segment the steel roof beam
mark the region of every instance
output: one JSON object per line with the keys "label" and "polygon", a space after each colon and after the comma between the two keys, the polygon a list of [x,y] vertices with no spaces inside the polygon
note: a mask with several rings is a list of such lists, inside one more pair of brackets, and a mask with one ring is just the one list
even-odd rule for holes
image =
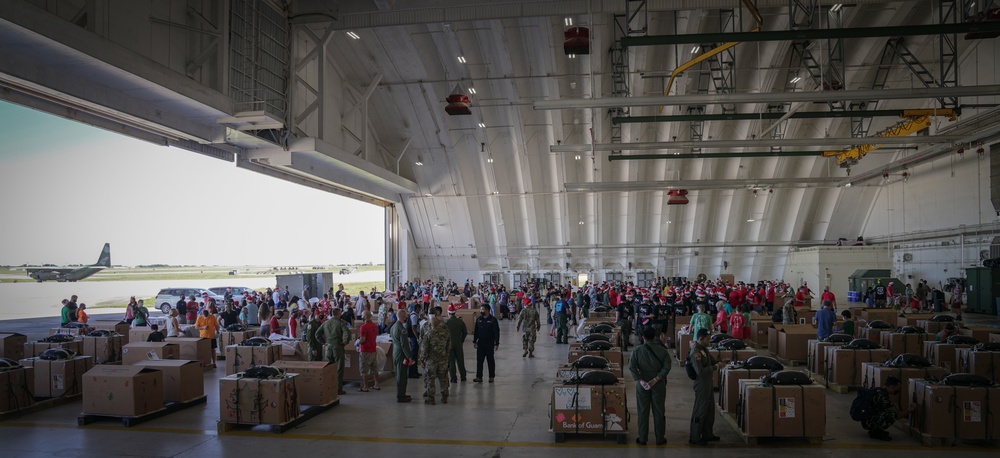
{"label": "steel roof beam", "polygon": [[[752,120],[772,120],[781,118],[787,113],[779,112],[764,112],[760,113],[724,113],[701,115],[639,116],[612,117],[612,123],[617,124],[642,123],[659,123],[705,121],[729,121]],[[857,111],[797,112],[791,114],[790,119],[813,119],[865,117],[899,117],[903,115],[904,110],[859,110]]]}
{"label": "steel roof beam", "polygon": [[852,137],[832,138],[765,139],[753,140],[716,140],[649,142],[590,144],[575,144],[549,145],[550,153],[576,153],[594,151],[642,151],[668,149],[709,148],[767,148],[773,146],[804,147],[811,147],[852,146],[860,144],[900,145],[921,144],[953,144],[965,139],[960,135],[918,136],[912,135],[903,137],[872,137],[856,138]]}
{"label": "steel roof beam", "polygon": [[962,34],[974,32],[983,33],[1000,32],[1000,22],[964,22],[960,23],[852,28],[812,29],[748,32],[642,36],[623,37],[621,41],[624,47],[693,44],[711,42],[748,42],[841,39],[879,37],[924,36],[946,34]]}
{"label": "steel roof beam", "polygon": [[609,162],[636,160],[649,160],[662,159],[667,160],[690,159],[719,158],[737,158],[760,157],[811,157],[822,156],[822,151],[762,151],[758,152],[722,153],[677,153],[655,154],[641,154],[627,155],[615,154],[608,157]]}

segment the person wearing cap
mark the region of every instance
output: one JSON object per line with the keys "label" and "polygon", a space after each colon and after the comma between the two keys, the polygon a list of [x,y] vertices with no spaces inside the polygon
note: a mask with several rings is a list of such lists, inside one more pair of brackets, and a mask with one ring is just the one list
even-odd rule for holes
{"label": "person wearing cap", "polygon": [[467,371],[464,362],[464,351],[463,347],[464,341],[468,335],[468,331],[464,321],[456,316],[457,309],[454,303],[448,306],[448,318],[444,324],[448,328],[451,340],[451,345],[448,360],[448,369],[451,383],[458,383],[458,374],[463,382],[467,380]]}
{"label": "person wearing cap", "polygon": [[397,318],[395,322],[390,328],[389,333],[391,337],[393,352],[394,373],[397,390],[397,402],[402,403],[407,403],[411,401],[411,397],[406,394],[408,379],[407,367],[408,363],[412,358],[412,355],[405,327],[408,320],[408,313],[405,308],[400,308],[396,313]]}
{"label": "person wearing cap", "polygon": [[473,381],[477,383],[482,383],[484,361],[488,364],[489,374],[489,382],[493,383],[495,378],[496,368],[494,353],[498,349],[500,341],[500,333],[499,324],[496,318],[490,315],[489,309],[488,305],[482,305],[482,314],[476,321],[474,329],[473,340],[474,346],[477,350],[477,370],[476,377]]}
{"label": "person wearing cap", "polygon": [[667,348],[655,340],[657,330],[652,327],[643,328],[643,337],[644,343],[638,346],[631,354],[627,367],[636,383],[636,398],[638,413],[638,436],[635,442],[641,445],[646,445],[648,436],[650,410],[652,410],[656,446],[668,443],[665,437],[665,408],[667,375],[671,369],[671,357]]}
{"label": "person wearing cap", "polygon": [[533,358],[534,345],[537,337],[537,333],[541,326],[539,314],[533,302],[524,308],[518,316],[516,328],[518,331],[522,331],[523,351],[522,357],[529,357]]}
{"label": "person wearing cap", "polygon": [[706,445],[710,441],[718,441],[720,437],[713,434],[715,414],[713,402],[713,374],[726,364],[715,359],[708,350],[711,332],[707,329],[698,329],[696,336],[696,340],[689,355],[690,362],[697,374],[694,384],[695,400],[690,425],[690,432],[689,443],[693,445]]}
{"label": "person wearing cap", "polygon": [[378,332],[377,327],[372,320],[372,313],[368,310],[362,311],[362,318],[364,322],[359,328],[359,353],[360,363],[359,370],[362,380],[362,386],[358,391],[365,392],[369,392],[369,377],[371,380],[371,387],[376,390],[380,390],[378,378],[377,353],[376,337]]}
{"label": "person wearing cap", "polygon": [[345,358],[344,349],[345,345],[349,342],[351,335],[350,331],[341,319],[342,312],[340,308],[335,308],[332,313],[332,317],[322,324],[318,331],[318,337],[325,341],[325,356],[327,361],[337,365],[338,373],[338,392],[341,396],[347,392],[343,389],[344,381]]}
{"label": "person wearing cap", "polygon": [[[444,325],[437,313],[430,315],[427,326],[428,330],[421,335],[420,348],[420,361],[424,369],[425,403],[434,406],[438,382],[441,386],[441,402],[446,404],[449,397],[448,360],[451,349],[451,337],[448,328]],[[488,308],[488,303],[483,305]]]}

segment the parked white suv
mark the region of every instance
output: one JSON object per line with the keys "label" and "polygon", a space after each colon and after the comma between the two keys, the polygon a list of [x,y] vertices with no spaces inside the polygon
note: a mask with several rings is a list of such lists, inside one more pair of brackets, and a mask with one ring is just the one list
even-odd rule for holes
{"label": "parked white suv", "polygon": [[200,304],[204,303],[206,293],[208,298],[213,298],[220,307],[224,302],[223,296],[204,288],[187,288],[179,287],[177,288],[165,288],[160,290],[155,299],[156,306],[162,313],[167,314],[173,309],[175,305],[182,297],[187,298],[194,296],[196,301]]}
{"label": "parked white suv", "polygon": [[209,291],[223,297],[225,296],[227,288],[231,288],[232,293],[232,297],[235,303],[238,304],[244,299],[247,294],[251,294],[254,292],[254,288],[245,287],[232,286],[230,287],[215,287],[209,288]]}

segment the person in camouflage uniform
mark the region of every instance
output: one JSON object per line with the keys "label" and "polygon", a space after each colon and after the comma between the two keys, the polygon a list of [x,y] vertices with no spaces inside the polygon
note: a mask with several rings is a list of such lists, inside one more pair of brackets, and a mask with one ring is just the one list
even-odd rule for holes
{"label": "person in camouflage uniform", "polygon": [[344,347],[349,342],[351,335],[350,331],[341,318],[342,314],[342,310],[338,308],[334,308],[331,318],[322,324],[317,332],[319,338],[325,340],[325,356],[327,361],[337,365],[338,371],[338,392],[341,396],[347,393],[343,388],[343,384],[345,361]]}
{"label": "person in camouflage uniform", "polygon": [[517,331],[523,331],[522,339],[523,341],[523,352],[522,357],[534,357],[533,352],[538,330],[541,326],[539,314],[533,301],[519,314],[517,322]]}
{"label": "person in camouflage uniform", "polygon": [[899,395],[901,384],[901,379],[890,375],[882,388],[874,388],[877,390],[873,400],[874,407],[871,414],[862,419],[861,424],[864,429],[869,431],[869,436],[872,438],[885,441],[890,441],[891,437],[886,430],[898,419],[905,418],[914,410],[912,404],[908,410],[897,409],[890,396],[894,397]]}
{"label": "person in camouflage uniform", "polygon": [[447,403],[449,393],[448,366],[448,357],[451,350],[451,336],[448,329],[437,315],[432,315],[428,324],[429,330],[421,336],[419,348],[420,353],[419,358],[424,367],[425,397],[425,404],[435,405],[436,383],[440,382],[442,403]]}
{"label": "person in camouflage uniform", "polygon": [[318,310],[313,308],[306,326],[305,333],[308,351],[308,357],[309,361],[321,361],[324,355],[323,352],[323,344],[322,340],[318,338],[318,330],[322,324],[319,320]]}

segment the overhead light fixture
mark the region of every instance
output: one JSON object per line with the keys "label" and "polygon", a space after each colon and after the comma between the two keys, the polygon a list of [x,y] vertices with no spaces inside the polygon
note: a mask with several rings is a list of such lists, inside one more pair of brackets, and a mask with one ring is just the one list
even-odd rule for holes
{"label": "overhead light fixture", "polygon": [[673,223],[671,222],[673,221],[668,220],[664,223],[669,224]]}
{"label": "overhead light fixture", "polygon": [[478,126],[481,128],[485,128],[486,127],[485,123],[481,122],[479,124],[478,122]]}
{"label": "overhead light fixture", "polygon": [[494,161],[495,160],[491,157],[487,159],[488,164],[489,163],[493,163]]}
{"label": "overhead light fixture", "polygon": [[581,155],[576,155],[575,158],[575,160],[581,160]]}
{"label": "overhead light fixture", "polygon": [[748,221],[746,222],[751,223],[755,221],[753,218],[752,218],[746,220]]}
{"label": "overhead light fixture", "polygon": [[794,84],[800,81],[801,79],[802,78],[797,76],[791,80],[790,83]]}
{"label": "overhead light fixture", "polygon": [[846,183],[845,187],[851,187],[852,185],[853,184],[849,182],[847,183]]}
{"label": "overhead light fixture", "polygon": [[357,40],[360,39],[360,36],[354,32],[352,31],[348,31],[346,34],[353,39]]}
{"label": "overhead light fixture", "polygon": [[416,161],[415,160],[415,165],[420,166],[424,165],[422,161],[422,158],[418,157]]}
{"label": "overhead light fixture", "polygon": [[839,11],[842,7],[843,5],[839,3],[834,5],[833,5],[830,10],[831,12],[835,12]]}
{"label": "overhead light fixture", "polygon": [[585,224],[583,220],[581,220],[577,223],[580,225],[584,225]]}
{"label": "overhead light fixture", "polygon": [[458,56],[457,58],[460,63],[466,63],[466,59],[462,56]]}
{"label": "overhead light fixture", "polygon": [[564,25],[567,26],[571,26],[573,25],[573,21],[571,17],[566,17],[564,20]]}
{"label": "overhead light fixture", "polygon": [[576,57],[576,54],[567,54],[568,58],[573,59],[577,58]]}
{"label": "overhead light fixture", "polygon": [[696,54],[701,51],[701,46],[695,46],[691,49],[690,53],[692,54]]}
{"label": "overhead light fixture", "polygon": [[476,89],[472,87],[469,88],[469,93],[472,94],[476,94]]}
{"label": "overhead light fixture", "polygon": [[432,197],[432,194],[428,193],[427,193],[423,196],[428,197]]}
{"label": "overhead light fixture", "polygon": [[504,222],[502,221],[498,223],[498,226],[504,226]]}
{"label": "overhead light fixture", "polygon": [[499,195],[499,191],[493,191],[492,194],[495,195]]}

